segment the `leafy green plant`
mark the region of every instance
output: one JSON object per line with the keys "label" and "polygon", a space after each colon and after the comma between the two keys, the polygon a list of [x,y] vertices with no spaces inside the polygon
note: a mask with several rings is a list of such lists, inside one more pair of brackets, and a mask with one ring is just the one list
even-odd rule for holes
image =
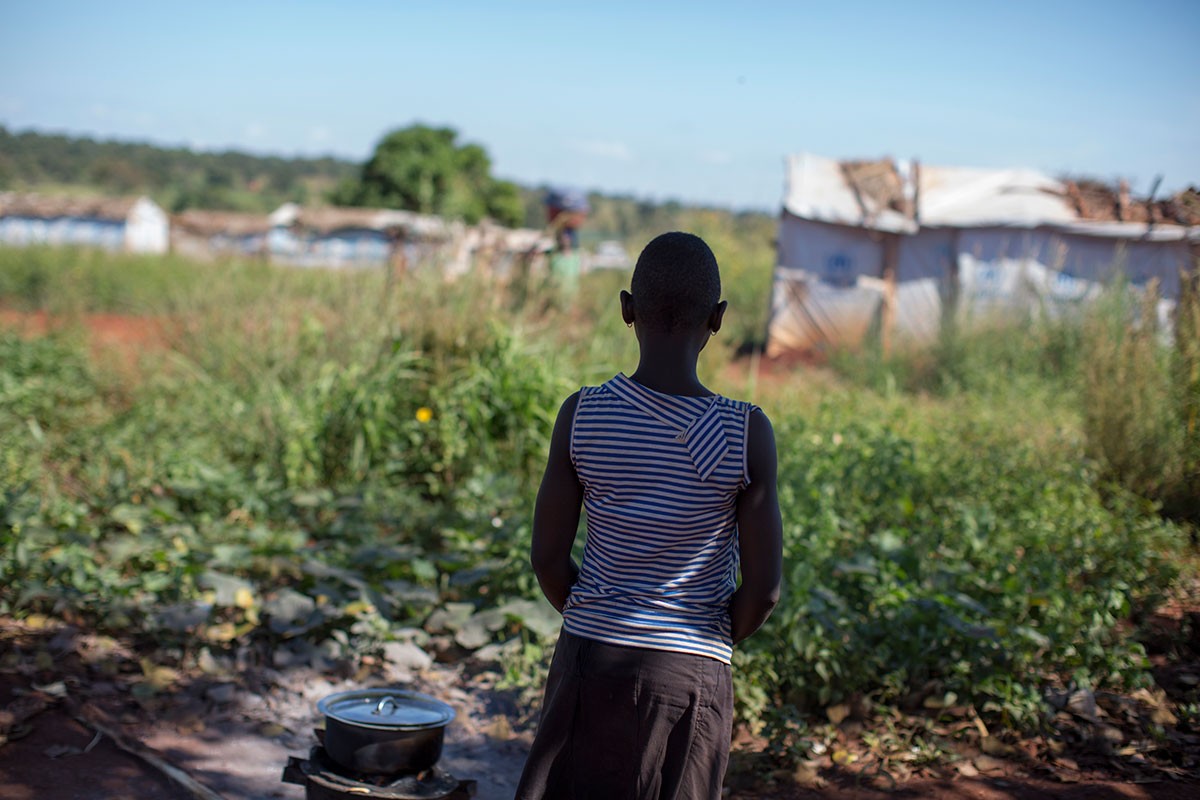
{"label": "leafy green plant", "polygon": [[1089,320],[1085,364],[1083,372],[1084,425],[1089,454],[1099,462],[1107,477],[1144,497],[1160,502],[1179,515],[1200,520],[1200,436],[1195,425],[1197,354],[1200,350],[1200,316],[1184,294],[1176,320],[1174,347],[1164,344],[1157,327],[1156,292],[1150,291],[1139,300],[1130,291],[1109,292],[1104,303]]}
{"label": "leafy green plant", "polygon": [[[433,623],[455,609],[454,646],[511,643],[500,663],[510,684],[536,685],[554,629],[527,604],[540,595],[528,562],[532,502],[556,406],[579,384],[599,382],[636,362],[636,343],[615,312],[621,274],[585,275],[581,295],[570,305],[514,304],[489,282],[470,279],[449,284],[419,272],[392,288],[381,274],[292,271],[239,262],[198,267],[164,258],[162,276],[145,277],[154,260],[128,270],[128,257],[33,252],[20,286],[58,286],[72,269],[113,287],[112,303],[128,289],[146,311],[169,322],[131,370],[107,367],[77,328],[35,339],[0,333],[0,614],[54,613],[212,653],[257,642],[265,653],[314,653],[333,659],[375,652],[400,628]],[[739,715],[786,754],[801,757],[832,706],[861,701],[882,708],[921,706],[953,695],[999,727],[1037,728],[1044,715],[1041,690],[1056,684],[1127,690],[1149,680],[1146,657],[1127,623],[1145,615],[1171,587],[1184,531],[1162,519],[1146,499],[1112,484],[1104,462],[1090,452],[1070,364],[1081,364],[1076,329],[1065,327],[1033,342],[965,340],[949,365],[878,361],[865,388],[813,372],[762,383],[778,438],[785,541],[785,596],[768,625],[734,654]],[[705,351],[702,367],[715,387],[739,395],[745,369],[716,344]],[[988,376],[993,356],[1019,373],[1011,380]],[[16,304],[42,302],[41,289],[16,289]]]}
{"label": "leafy green plant", "polygon": [[830,408],[818,422],[780,424],[781,488],[785,522],[785,596],[762,637],[748,644],[752,672],[776,703],[815,711],[860,693],[886,703],[905,703],[931,692],[949,692],[1003,716],[1008,725],[1026,725],[1034,721],[1023,698],[1036,697],[1041,683],[1065,675],[1126,689],[1146,680],[1147,661],[1139,645],[1125,639],[1119,627],[1134,608],[1152,607],[1174,574],[1168,553],[1182,542],[1177,528],[1147,516],[1135,500],[1102,497],[1093,477],[1066,462],[1048,460],[1022,443],[968,429],[945,430],[941,439],[918,443],[882,426],[844,419]]}

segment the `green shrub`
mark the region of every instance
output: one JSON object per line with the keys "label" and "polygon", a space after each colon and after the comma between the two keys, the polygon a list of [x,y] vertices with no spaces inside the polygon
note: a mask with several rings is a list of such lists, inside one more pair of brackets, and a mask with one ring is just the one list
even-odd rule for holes
{"label": "green shrub", "polygon": [[899,340],[891,352],[884,355],[876,344],[840,349],[831,354],[831,363],[838,372],[858,384],[880,391],[900,391],[948,396],[964,393],[991,396],[1051,388],[1056,392],[1069,391],[1083,359],[1084,319],[1077,310],[1054,317],[1040,313],[1018,318],[992,318],[966,321],[942,327],[936,339],[927,344]]}
{"label": "green shrub", "polygon": [[785,595],[763,635],[749,641],[744,662],[760,693],[750,712],[795,708],[814,715],[826,706],[865,694],[882,703],[920,702],[925,694],[950,692],[1012,725],[1031,721],[1010,698],[1024,696],[1057,679],[1121,689],[1148,680],[1145,655],[1119,627],[1133,609],[1153,607],[1174,575],[1169,553],[1182,544],[1177,529],[1146,515],[1134,500],[1104,502],[1091,475],[1074,460],[1038,451],[1020,441],[953,420],[935,438],[909,439],[877,423],[857,421],[827,409],[815,423],[787,420],[777,427],[781,454],[780,490],[785,522]]}
{"label": "green shrub", "polygon": [[[63,254],[63,265],[30,250],[37,263],[20,285],[56,286],[67,269],[93,270],[95,286],[130,284],[141,309],[168,319],[163,340],[132,373],[105,370],[78,336],[0,339],[0,614],[73,613],[111,630],[217,648],[260,640],[276,651],[303,642],[345,655],[369,652],[398,625],[418,624],[451,601],[492,613],[497,636],[519,635],[530,654],[543,634],[509,621],[510,600],[539,597],[528,563],[531,508],[554,415],[566,393],[636,364],[636,338],[621,324],[615,298],[627,275],[588,275],[572,303],[555,305],[528,298],[521,308],[486,281],[442,282],[418,271],[394,286],[382,274],[284,270],[240,262],[187,267],[165,258],[162,275],[143,279],[128,257]],[[765,400],[778,434],[786,554],[784,599],[766,629],[738,650],[736,691],[743,717],[764,720],[770,735],[856,695],[899,706],[951,691],[999,725],[1036,726],[1039,688],[1056,680],[1120,689],[1146,680],[1145,657],[1122,625],[1170,588],[1180,532],[1126,490],[1105,486],[1106,461],[1087,457],[1073,364],[1082,364],[1081,335],[1065,324],[1025,339],[995,330],[957,341],[955,351],[881,359],[866,372],[883,393],[811,381],[815,373],[780,381]],[[741,381],[725,346],[706,349],[701,369],[715,388]],[[1111,363],[1146,369],[1141,338]],[[997,374],[996,360],[1018,375]]]}
{"label": "green shrub", "polygon": [[1099,465],[1100,479],[1159,504],[1169,518],[1200,522],[1200,303],[1195,302],[1196,291],[1185,278],[1172,335],[1158,329],[1154,289],[1139,293],[1120,282],[1110,285],[1096,304],[1053,316],[1041,312],[1019,319],[976,321],[944,327],[936,341],[926,346],[901,343],[888,355],[869,345],[857,350],[844,349],[832,354],[831,363],[840,375],[884,395],[901,392],[950,398],[977,397],[1021,415],[1071,412],[1080,419],[1080,428],[1088,443],[1084,453]]}
{"label": "green shrub", "polygon": [[1083,429],[1088,441],[1087,453],[1100,464],[1104,477],[1139,495],[1161,504],[1169,514],[1200,522],[1200,432],[1195,411],[1200,405],[1200,314],[1185,292],[1177,314],[1172,346],[1167,343],[1155,324],[1157,295],[1152,290],[1140,299],[1128,291],[1108,292],[1104,301],[1087,320],[1082,376]]}

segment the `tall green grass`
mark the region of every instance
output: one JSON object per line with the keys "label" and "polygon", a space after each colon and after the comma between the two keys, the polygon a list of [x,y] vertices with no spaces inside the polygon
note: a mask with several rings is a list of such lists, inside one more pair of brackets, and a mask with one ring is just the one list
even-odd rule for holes
{"label": "tall green grass", "polygon": [[877,392],[935,396],[949,400],[983,398],[992,409],[1007,409],[1016,424],[1037,416],[1077,428],[1085,443],[1083,456],[1090,460],[1101,482],[1112,484],[1158,505],[1171,518],[1200,523],[1200,426],[1196,422],[1200,398],[1200,315],[1191,294],[1184,292],[1171,334],[1158,329],[1155,292],[1137,293],[1124,284],[1113,284],[1094,305],[1063,315],[1032,314],[1016,319],[974,322],[946,328],[931,345],[906,344],[886,356],[873,346],[835,353],[832,363],[839,373],[855,383]]}
{"label": "tall green grass", "polygon": [[43,310],[58,314],[89,312],[139,313],[161,308],[165,299],[177,290],[191,291],[209,283],[204,268],[186,260],[171,256],[147,256],[116,255],[99,250],[39,246],[24,248],[0,248],[0,299],[7,307],[22,310]]}
{"label": "tall green grass", "polygon": [[1161,504],[1166,513],[1200,523],[1200,433],[1196,425],[1196,409],[1200,401],[1200,383],[1196,378],[1200,363],[1200,315],[1186,293],[1180,305],[1170,345],[1154,323],[1156,296],[1152,291],[1140,300],[1128,292],[1109,292],[1100,308],[1086,320],[1081,374],[1084,429],[1090,454],[1102,467],[1105,476],[1140,495]]}
{"label": "tall green grass", "polygon": [[[621,274],[589,275],[576,298],[514,293],[470,277],[450,284],[418,269],[398,283],[380,273],[277,269],[254,263],[191,264],[167,258],[152,278],[155,260],[67,251],[0,252],[25,270],[0,296],[7,307],[136,311],[161,319],[162,343],[145,350],[132,368],[111,369],[74,333],[31,339],[0,333],[0,613],[43,611],[77,615],[96,625],[217,650],[258,643],[269,653],[305,641],[353,659],[452,600],[486,614],[495,636],[532,644],[540,636],[508,602],[538,597],[527,563],[532,503],[556,407],[570,391],[636,365],[636,343],[616,313]],[[1059,329],[977,331],[929,351],[839,363],[846,378],[809,370],[753,382],[732,341],[714,339],[701,365],[707,383],[734,396],[754,386],[777,429],[786,555],[784,600],[766,629],[739,650],[737,691],[743,715],[782,731],[796,715],[820,716],[828,704],[861,696],[900,705],[933,691],[954,692],[998,725],[1036,725],[1040,689],[1058,682],[1126,690],[1149,680],[1148,664],[1126,621],[1170,590],[1182,534],[1112,470],[1113,458],[1097,451],[1083,403],[1110,429],[1123,406],[1088,398],[1087,370],[1132,364],[1160,376],[1183,374],[1152,340],[1064,326]],[[1113,395],[1148,383],[1129,367],[1118,380],[1097,378]],[[1173,403],[1163,376],[1144,403]],[[78,287],[125,285],[107,297]]]}

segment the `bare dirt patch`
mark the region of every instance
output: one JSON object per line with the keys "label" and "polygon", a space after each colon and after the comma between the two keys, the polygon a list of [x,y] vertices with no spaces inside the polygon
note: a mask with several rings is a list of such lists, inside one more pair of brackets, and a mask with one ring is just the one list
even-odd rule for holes
{"label": "bare dirt patch", "polygon": [[[54,797],[75,800],[124,800],[175,800],[179,795],[167,779],[147,767],[136,758],[120,750],[106,737],[100,736],[57,706],[40,713],[28,723],[28,733],[0,746],[0,793],[11,800],[40,800]],[[30,685],[13,674],[0,674],[0,707],[6,707],[20,696],[14,692],[30,690]]]}
{"label": "bare dirt patch", "polygon": [[124,348],[155,349],[163,346],[167,330],[166,321],[153,317],[104,313],[88,313],[76,315],[52,315],[44,310],[32,311],[11,310],[0,310],[0,327],[8,328],[26,336],[42,336],[53,332],[79,328],[86,332],[93,346],[99,348]]}
{"label": "bare dirt patch", "polygon": [[11,330],[24,337],[40,337],[58,333],[79,333],[85,338],[91,357],[95,362],[112,368],[125,378],[136,380],[147,356],[161,353],[169,349],[168,338],[172,326],[169,320],[155,317],[106,313],[86,313],[67,315],[53,315],[43,310],[27,311],[0,309],[0,330]]}
{"label": "bare dirt patch", "polygon": [[[28,731],[0,746],[0,794],[20,800],[49,797],[95,800],[126,797],[153,800],[190,796],[157,769],[119,749],[86,722],[99,714],[125,739],[139,743],[208,788],[227,798],[301,798],[304,789],[280,781],[288,755],[305,756],[315,742],[316,700],[333,692],[391,681],[434,694],[457,708],[458,716],[448,731],[442,767],[459,777],[478,780],[480,800],[511,798],[532,737],[531,710],[513,693],[496,689],[496,673],[476,665],[436,663],[407,674],[373,668],[320,670],[307,666],[279,670],[253,663],[228,672],[166,667],[162,674],[152,651],[57,622],[39,620],[35,627],[0,618],[0,709],[40,689],[49,707],[28,720]],[[1011,758],[972,759],[919,769],[897,783],[860,764],[823,764],[811,770],[773,770],[761,752],[764,743],[743,736],[734,755],[727,796],[735,800],[866,800],[921,797],[936,800],[1006,800],[1010,798],[1099,798],[1103,800],[1180,800],[1200,795],[1200,784],[1194,775],[1122,775],[1096,764],[1079,763],[1073,768],[1031,760],[1016,750]]]}
{"label": "bare dirt patch", "polygon": [[115,747],[109,736],[96,736],[98,726],[147,751],[224,798],[303,798],[304,788],[280,781],[289,756],[306,757],[317,740],[314,729],[322,723],[315,701],[334,692],[390,683],[424,691],[448,701],[459,714],[447,731],[445,750],[439,765],[456,776],[478,781],[478,800],[506,800],[513,795],[532,734],[502,694],[490,690],[495,674],[483,671],[468,675],[460,665],[434,664],[413,673],[331,670],[302,666],[279,670],[252,664],[231,672],[182,669],[161,665],[161,655],[81,629],[39,620],[36,628],[0,618],[0,710],[36,694],[47,706],[0,743],[0,796],[31,800],[50,797],[96,800],[126,797],[153,800],[192,796],[154,766]]}

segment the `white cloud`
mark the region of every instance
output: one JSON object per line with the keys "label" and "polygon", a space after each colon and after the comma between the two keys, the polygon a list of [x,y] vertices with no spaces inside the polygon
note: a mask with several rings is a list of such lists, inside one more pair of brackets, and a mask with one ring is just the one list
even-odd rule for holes
{"label": "white cloud", "polygon": [[252,121],[246,125],[244,132],[245,137],[252,140],[261,139],[266,135],[267,131],[266,127],[261,123]]}
{"label": "white cloud", "polygon": [[332,133],[329,128],[322,126],[315,126],[309,130],[308,137],[310,142],[314,144],[324,144],[328,142],[332,139]]}
{"label": "white cloud", "polygon": [[626,143],[615,141],[588,140],[575,140],[568,143],[571,149],[581,154],[616,161],[632,161],[633,155]]}
{"label": "white cloud", "polygon": [[107,105],[100,103],[95,103],[90,106],[89,111],[92,116],[98,119],[104,119],[110,116],[110,110]]}

